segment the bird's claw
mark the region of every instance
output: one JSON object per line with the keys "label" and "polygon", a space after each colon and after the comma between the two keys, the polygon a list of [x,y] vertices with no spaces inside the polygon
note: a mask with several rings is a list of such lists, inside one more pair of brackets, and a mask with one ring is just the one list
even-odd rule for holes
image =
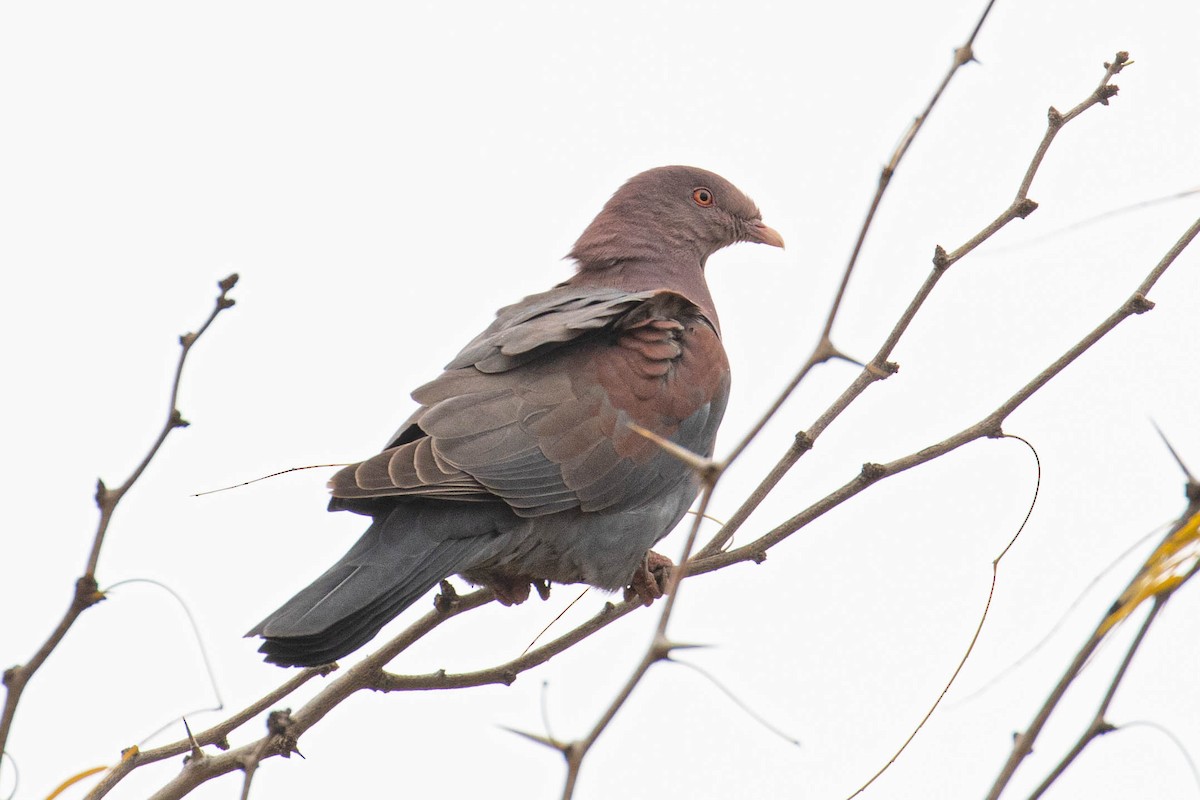
{"label": "bird's claw", "polygon": [[531,589],[535,589],[542,600],[547,600],[550,596],[550,582],[544,579],[516,578],[498,579],[493,576],[488,582],[488,586],[492,589],[498,602],[505,606],[509,606],[521,604],[530,597]]}
{"label": "bird's claw", "polygon": [[627,602],[636,597],[640,599],[644,606],[650,606],[654,601],[664,595],[668,586],[674,564],[670,559],[653,551],[648,551],[642,563],[635,572],[629,586],[625,588],[624,597]]}

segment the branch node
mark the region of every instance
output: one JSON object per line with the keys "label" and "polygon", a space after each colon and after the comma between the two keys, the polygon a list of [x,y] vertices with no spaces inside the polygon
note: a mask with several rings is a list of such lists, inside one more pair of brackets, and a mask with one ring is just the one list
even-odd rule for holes
{"label": "branch node", "polygon": [[1101,736],[1115,731],[1119,728],[1106,720],[1100,720],[1095,728],[1095,736]]}
{"label": "branch node", "polygon": [[761,564],[767,559],[767,555],[766,551],[759,550],[750,554],[750,559],[756,564]]}
{"label": "branch node", "polygon": [[444,579],[440,583],[439,592],[434,599],[434,605],[435,609],[443,613],[449,613],[456,609],[460,603],[460,598],[453,586],[449,581]]}
{"label": "branch node", "polygon": [[109,491],[102,478],[98,478],[96,491],[94,497],[97,506],[103,509],[109,501]]}
{"label": "branch node", "polygon": [[291,733],[295,721],[291,718],[291,708],[274,710],[268,715],[266,723],[268,734],[276,739],[280,755],[287,759],[294,753],[304,759],[303,754],[297,749],[297,737]]}
{"label": "branch node", "polygon": [[1153,309],[1155,307],[1155,303],[1147,298],[1143,293],[1135,293],[1129,300],[1126,305],[1128,312],[1134,314],[1141,314]]}
{"label": "branch node", "polygon": [[82,609],[88,608],[106,599],[106,595],[98,589],[98,584],[94,576],[85,575],[76,580],[74,603]]}
{"label": "branch node", "polygon": [[189,426],[190,422],[183,418],[181,412],[177,409],[173,409],[170,416],[169,427],[174,428],[185,428]]}
{"label": "branch node", "polygon": [[[188,332],[179,336],[179,342],[181,346],[186,349],[191,347],[198,337],[196,333],[192,332]],[[218,299],[218,305],[220,302]]]}
{"label": "branch node", "polygon": [[876,380],[884,380],[899,371],[899,365],[894,362],[889,361],[885,361],[881,363],[873,362],[867,365],[866,369],[869,375]]}
{"label": "branch node", "polygon": [[946,251],[941,245],[936,245],[933,259],[933,263],[935,270],[942,271],[946,270],[951,264]]}
{"label": "branch node", "polygon": [[1028,198],[1023,198],[1014,204],[1013,213],[1017,218],[1024,219],[1030,214],[1038,208],[1038,203]]}
{"label": "branch node", "polygon": [[1114,84],[1106,84],[1097,88],[1095,95],[1098,103],[1107,106],[1108,100],[1118,94],[1119,90],[1118,86]]}
{"label": "branch node", "polygon": [[1126,51],[1118,51],[1115,56],[1114,63],[1104,62],[1103,64],[1104,68],[1114,74],[1118,74],[1124,67],[1134,63],[1129,60],[1129,53]]}
{"label": "branch node", "polygon": [[976,61],[971,44],[967,44],[954,50],[954,58],[955,68],[971,62]]}
{"label": "branch node", "polygon": [[801,431],[795,434],[793,445],[793,449],[800,453],[806,452],[810,450],[814,447],[814,440],[806,431]]}
{"label": "branch node", "polygon": [[14,665],[4,670],[1,682],[6,687],[10,687],[17,678],[21,665]]}
{"label": "branch node", "polygon": [[1047,112],[1048,124],[1050,128],[1055,129],[1061,127],[1064,123],[1062,115],[1054,106],[1050,106]]}
{"label": "branch node", "polygon": [[510,686],[518,679],[518,673],[512,669],[506,669],[499,672],[498,680],[506,686]]}
{"label": "branch node", "polygon": [[860,477],[868,482],[873,482],[887,475],[887,470],[883,465],[876,463],[869,462],[862,465]]}

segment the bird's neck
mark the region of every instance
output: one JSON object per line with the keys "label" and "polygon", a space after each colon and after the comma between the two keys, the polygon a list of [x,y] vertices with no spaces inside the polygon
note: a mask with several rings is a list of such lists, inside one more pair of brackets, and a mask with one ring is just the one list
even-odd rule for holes
{"label": "bird's neck", "polygon": [[704,276],[704,265],[693,256],[668,259],[660,257],[652,261],[638,258],[623,259],[615,263],[600,265],[581,263],[575,275],[565,283],[574,286],[593,286],[619,289],[630,292],[666,290],[682,295],[699,308],[719,332],[719,322],[715,306]]}

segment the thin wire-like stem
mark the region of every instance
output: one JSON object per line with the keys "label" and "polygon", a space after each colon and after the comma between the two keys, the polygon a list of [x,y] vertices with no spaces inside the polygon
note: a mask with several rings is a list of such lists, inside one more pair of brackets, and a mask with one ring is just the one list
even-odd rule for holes
{"label": "thin wire-like stem", "polygon": [[7,669],[3,674],[3,683],[7,690],[3,710],[0,714],[0,753],[5,749],[19,702],[29,681],[59,644],[81,614],[105,598],[99,590],[95,575],[103,544],[113,515],[120,501],[138,480],[162,447],[172,430],[188,426],[178,409],[177,404],[184,366],[191,349],[221,312],[233,306],[235,301],[227,296],[237,283],[238,276],[233,274],[218,282],[220,291],[210,314],[197,331],[180,336],[181,349],[176,363],[169,401],[167,418],[148,451],[126,480],[114,489],[107,488],[102,480],[98,481],[96,499],[100,514],[84,573],[76,582],[71,602],[56,627],[31,658],[24,664]]}

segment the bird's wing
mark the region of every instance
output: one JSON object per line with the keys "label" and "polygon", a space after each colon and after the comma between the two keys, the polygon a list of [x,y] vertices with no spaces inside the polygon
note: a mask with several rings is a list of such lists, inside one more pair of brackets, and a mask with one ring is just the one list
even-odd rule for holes
{"label": "bird's wing", "polygon": [[709,455],[728,393],[728,364],[717,333],[698,308],[681,295],[667,291],[630,293],[612,289],[563,286],[503,309],[494,323],[467,346],[439,377],[412,394],[423,405],[383,453],[339,472],[330,483],[335,502],[404,495],[458,501],[504,501],[522,516],[538,516],[573,508],[589,511],[635,507],[680,484],[690,476],[686,467],[629,426],[635,423],[702,455]]}

